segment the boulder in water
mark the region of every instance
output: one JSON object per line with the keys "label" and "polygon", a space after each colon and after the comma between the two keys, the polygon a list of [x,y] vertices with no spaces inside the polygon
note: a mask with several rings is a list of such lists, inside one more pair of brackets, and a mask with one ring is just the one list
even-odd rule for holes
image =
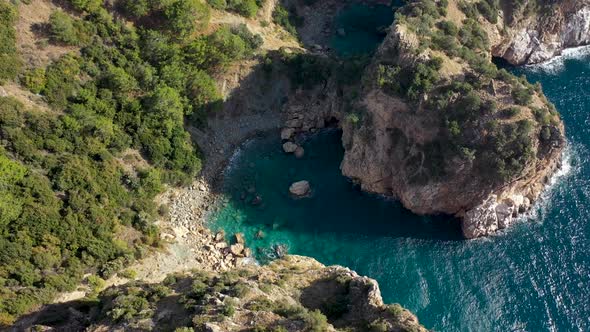
{"label": "boulder in water", "polygon": [[309,182],[304,180],[305,181],[299,181],[294,183],[290,186],[289,190],[291,194],[297,197],[303,197],[309,195],[311,188]]}
{"label": "boulder in water", "polygon": [[298,158],[302,158],[304,155],[304,148],[300,146],[298,146],[296,150],[294,152],[295,157]]}
{"label": "boulder in water", "polygon": [[292,142],[287,142],[283,144],[283,150],[287,153],[291,153],[295,152],[298,147],[298,145]]}

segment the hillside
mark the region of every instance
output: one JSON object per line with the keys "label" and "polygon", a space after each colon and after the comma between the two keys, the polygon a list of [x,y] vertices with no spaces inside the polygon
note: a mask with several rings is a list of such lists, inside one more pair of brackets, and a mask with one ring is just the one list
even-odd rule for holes
{"label": "hillside", "polygon": [[[56,5],[48,1],[35,0],[13,5],[3,0],[0,4],[0,57],[0,140],[1,195],[0,201],[0,324],[11,324],[15,318],[53,300],[57,293],[75,291],[82,280],[93,274],[106,280],[136,260],[162,250],[166,242],[155,222],[168,217],[168,206],[154,203],[156,196],[168,188],[190,184],[201,169],[201,154],[184,124],[203,129],[207,116],[221,107],[225,92],[218,84],[218,78],[232,71],[236,62],[251,60],[266,48],[296,45],[292,39],[278,40],[272,35],[280,30],[274,23],[262,28],[255,18],[259,6],[232,9],[226,16],[199,1],[145,2],[126,1],[104,4],[100,1],[71,1]],[[245,17],[230,25],[224,23],[223,17],[237,17],[233,12]],[[250,31],[249,26],[269,36],[270,43],[265,44],[261,36]]]}
{"label": "hillside", "polygon": [[397,304],[387,305],[383,304],[377,282],[341,267],[325,267],[312,259],[298,256],[289,256],[262,267],[253,266],[216,274],[203,271],[194,271],[170,275],[160,284],[131,283],[107,289],[93,299],[49,306],[37,315],[38,328],[52,328],[56,330],[113,331],[146,330],[157,331],[315,331],[319,332],[344,330],[349,331],[426,331],[412,314]]}

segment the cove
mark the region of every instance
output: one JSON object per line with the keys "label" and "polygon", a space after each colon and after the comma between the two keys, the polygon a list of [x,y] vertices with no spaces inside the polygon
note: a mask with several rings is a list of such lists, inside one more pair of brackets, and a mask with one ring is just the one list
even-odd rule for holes
{"label": "cove", "polygon": [[[249,141],[232,160],[226,172],[222,189],[227,199],[217,212],[210,216],[210,225],[213,230],[223,229],[229,234],[244,232],[247,242],[261,262],[269,260],[270,247],[275,244],[286,244],[290,253],[311,256],[326,264],[340,264],[378,280],[385,302],[398,302],[415,313],[426,327],[440,331],[590,331],[590,123],[590,56],[565,60],[550,70],[539,67],[514,69],[515,74],[526,74],[530,82],[541,82],[548,98],[555,103],[565,122],[569,144],[563,176],[557,179],[528,220],[523,220],[506,232],[490,238],[467,241],[461,240],[457,223],[449,218],[415,216],[397,203],[363,193],[340,174],[339,166],[343,153],[337,131],[323,132],[305,141],[306,154],[302,160],[282,153],[278,133]],[[290,183],[303,179],[310,181],[313,189],[312,198],[292,200],[287,193]],[[257,206],[251,203],[257,194],[263,199]],[[266,235],[262,239],[255,237],[260,230]]]}
{"label": "cove", "polygon": [[351,56],[359,56],[372,53],[381,43],[385,37],[385,28],[389,27],[392,23],[394,18],[394,8],[400,4],[394,1],[391,6],[380,4],[371,5],[363,3],[354,3],[346,6],[339,12],[334,21],[334,25],[333,29],[337,32],[331,38],[330,45],[336,52],[340,56],[346,57]]}

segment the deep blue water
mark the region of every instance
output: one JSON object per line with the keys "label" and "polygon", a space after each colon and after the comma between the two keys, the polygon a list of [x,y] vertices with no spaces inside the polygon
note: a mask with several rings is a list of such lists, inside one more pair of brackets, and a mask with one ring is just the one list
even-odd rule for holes
{"label": "deep blue water", "polygon": [[[249,142],[234,159],[227,171],[224,187],[229,202],[211,218],[211,228],[224,228],[228,233],[245,232],[248,246],[259,249],[256,256],[262,261],[267,258],[267,248],[276,243],[287,244],[290,253],[311,256],[326,264],[341,264],[378,280],[385,302],[398,302],[415,313],[426,327],[440,331],[590,331],[590,162],[590,57],[564,61],[562,66],[548,72],[535,68],[516,69],[517,74],[525,73],[532,82],[540,81],[549,99],[555,103],[565,122],[569,144],[566,174],[557,180],[529,220],[523,220],[506,232],[490,238],[466,241],[460,239],[456,221],[446,218],[421,217],[413,215],[396,203],[361,193],[340,175],[339,166],[343,153],[337,132],[328,132],[315,136],[305,143],[306,155],[302,160],[282,153],[278,134]],[[289,183],[303,179],[310,180],[314,192],[311,198],[294,200],[288,196]],[[255,195],[262,197],[262,204],[254,207],[251,202]],[[264,239],[256,239],[255,234],[260,230],[265,233]]]}

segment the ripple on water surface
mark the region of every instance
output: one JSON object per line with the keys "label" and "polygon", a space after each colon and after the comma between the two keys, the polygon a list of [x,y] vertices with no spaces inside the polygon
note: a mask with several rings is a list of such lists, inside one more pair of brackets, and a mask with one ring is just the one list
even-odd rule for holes
{"label": "ripple on water surface", "polygon": [[[462,242],[456,221],[448,218],[416,216],[401,207],[398,203],[362,193],[340,175],[339,166],[343,153],[338,132],[325,132],[310,139],[305,143],[306,155],[301,160],[282,153],[277,134],[255,140],[245,146],[227,171],[224,189],[228,198],[227,205],[211,217],[211,228],[223,228],[229,233],[244,232],[249,246],[256,250],[258,259],[265,260],[264,249],[278,243],[287,245],[290,253],[312,256],[326,264],[342,264],[379,281],[385,301],[400,303],[415,312],[426,327],[444,331],[590,331],[590,178],[589,148],[590,144],[590,70],[588,57],[563,60],[561,69],[549,72],[527,69],[514,70],[519,74],[528,74],[529,80],[542,82],[545,92],[562,114],[567,129],[570,172],[555,183],[529,221],[522,221],[504,233],[494,237]],[[301,179],[309,180],[313,188],[313,197],[294,201],[287,195],[290,183]],[[257,194],[263,202],[255,206],[250,203]],[[260,230],[266,235],[261,240],[255,236]]]}

